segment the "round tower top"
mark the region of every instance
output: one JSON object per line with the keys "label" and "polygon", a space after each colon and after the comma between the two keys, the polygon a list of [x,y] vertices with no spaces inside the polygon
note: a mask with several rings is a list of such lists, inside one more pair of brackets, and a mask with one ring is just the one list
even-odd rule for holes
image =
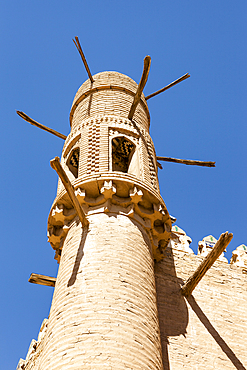
{"label": "round tower top", "polygon": [[[129,77],[121,73],[113,71],[104,71],[93,76],[94,82],[89,79],[84,82],[78,90],[73,101],[70,116],[70,122],[72,129],[80,123],[84,119],[100,115],[115,115],[127,118],[137,90],[138,84]],[[138,123],[148,129],[150,122],[150,117],[148,107],[143,92],[141,98],[134,115],[133,119]]]}

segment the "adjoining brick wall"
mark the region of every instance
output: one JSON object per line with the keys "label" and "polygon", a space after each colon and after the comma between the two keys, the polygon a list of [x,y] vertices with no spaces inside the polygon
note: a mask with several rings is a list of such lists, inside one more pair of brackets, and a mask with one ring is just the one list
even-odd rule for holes
{"label": "adjoining brick wall", "polygon": [[247,351],[246,347],[247,337],[247,317],[246,313],[247,297],[247,275],[243,273],[241,268],[219,261],[214,264],[195,289],[192,296],[187,300],[180,294],[180,287],[195,270],[203,258],[167,247],[166,258],[155,265],[155,270],[158,306],[163,356],[163,365],[165,370],[195,370],[207,369],[228,370],[232,369],[243,370],[247,369]]}
{"label": "adjoining brick wall", "polygon": [[40,360],[44,345],[44,338],[47,328],[48,323],[48,319],[44,319],[42,323],[38,337],[38,340],[33,339],[30,344],[27,355],[25,361],[24,359],[20,359],[16,370],[38,370],[39,368]]}

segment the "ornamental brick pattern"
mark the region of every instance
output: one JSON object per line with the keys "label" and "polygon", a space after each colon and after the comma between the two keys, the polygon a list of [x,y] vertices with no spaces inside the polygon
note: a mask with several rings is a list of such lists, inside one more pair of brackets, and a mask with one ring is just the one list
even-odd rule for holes
{"label": "ornamental brick pattern", "polygon": [[90,174],[94,172],[99,172],[99,153],[100,133],[100,127],[99,122],[96,121],[95,124],[91,125],[88,130],[88,149],[87,170],[87,174]]}

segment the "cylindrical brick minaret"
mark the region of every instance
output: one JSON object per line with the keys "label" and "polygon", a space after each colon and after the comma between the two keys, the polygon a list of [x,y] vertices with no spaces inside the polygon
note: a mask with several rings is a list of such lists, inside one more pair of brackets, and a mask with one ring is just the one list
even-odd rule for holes
{"label": "cylindrical brick minaret", "polygon": [[76,194],[89,222],[89,227],[82,227],[63,185],[59,180],[57,196],[52,207],[48,221],[48,230],[49,240],[56,253],[55,257],[60,264],[49,318],[37,369],[41,370],[116,369],[163,370],[153,265],[154,261],[162,258],[162,249],[166,247],[170,236],[171,224],[169,215],[159,192],[155,151],[149,132],[149,111],[143,94],[131,121],[127,118],[138,85],[131,78],[116,72],[104,72],[93,76],[94,82],[86,81],[80,88],[75,97],[70,114],[71,132],[66,139],[61,158],[61,163],[75,189]]}

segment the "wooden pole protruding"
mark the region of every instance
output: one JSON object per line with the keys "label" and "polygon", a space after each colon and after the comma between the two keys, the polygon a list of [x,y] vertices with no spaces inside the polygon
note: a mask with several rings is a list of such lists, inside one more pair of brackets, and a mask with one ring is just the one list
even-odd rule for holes
{"label": "wooden pole protruding", "polygon": [[208,167],[215,167],[215,162],[207,161],[191,160],[179,159],[170,157],[166,157],[156,156],[157,160],[169,162],[184,164],[189,165],[205,166]]}
{"label": "wooden pole protruding", "polygon": [[192,294],[192,292],[203,277],[216,260],[226,248],[232,239],[234,234],[226,232],[220,235],[220,237],[213,248],[198,267],[191,277],[190,277],[182,287],[181,292],[183,296],[188,297]]}
{"label": "wooden pole protruding", "polygon": [[39,123],[28,116],[23,112],[17,110],[16,113],[23,119],[33,125],[50,133],[51,133],[56,136],[64,140],[68,137],[67,136],[60,133],[46,126]]}
{"label": "wooden pole protruding", "polygon": [[156,160],[157,166],[158,168],[163,169],[163,168],[161,164],[162,163],[160,163],[157,161]]}
{"label": "wooden pole protruding", "polygon": [[59,157],[56,157],[50,161],[51,167],[56,171],[62,182],[65,188],[74,207],[81,222],[83,226],[88,226],[89,224],[88,220],[87,220],[82,208],[75,194],[75,191],[73,186],[68,178],[66,173],[62,167],[60,163]]}
{"label": "wooden pole protruding", "polygon": [[186,79],[190,77],[190,76],[187,72],[186,74],[182,76],[168,85],[161,89],[151,94],[144,98],[147,100],[161,93],[175,85]]}
{"label": "wooden pole protruding", "polygon": [[88,65],[84,54],[81,47],[79,40],[79,39],[76,35],[75,39],[76,40],[72,39],[81,57],[86,70],[89,77],[92,83],[94,82],[94,80],[91,73]]}
{"label": "wooden pole protruding", "polygon": [[38,274],[32,273],[28,281],[31,283],[42,285],[55,287],[56,279],[55,277],[46,276]]}
{"label": "wooden pole protruding", "polygon": [[141,98],[141,95],[144,88],[146,84],[148,77],[150,69],[151,63],[151,58],[150,56],[146,56],[144,59],[144,64],[142,76],[135,95],[134,98],[132,105],[129,112],[128,119],[131,120],[132,120],[133,117],[138,104]]}

